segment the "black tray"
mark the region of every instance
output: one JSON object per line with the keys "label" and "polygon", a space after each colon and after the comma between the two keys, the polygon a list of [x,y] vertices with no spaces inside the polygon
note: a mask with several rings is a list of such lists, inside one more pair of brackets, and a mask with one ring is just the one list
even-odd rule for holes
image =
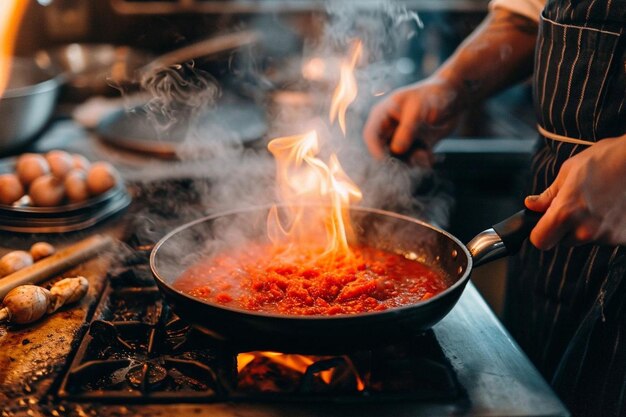
{"label": "black tray", "polygon": [[[51,207],[38,207],[16,203],[12,205],[0,204],[0,230],[4,231],[28,233],[58,233],[82,230],[96,224],[128,207],[132,200],[125,186],[121,183],[100,195],[91,198],[82,202],[72,203]],[[14,172],[15,158],[11,158],[0,161],[0,173]]]}

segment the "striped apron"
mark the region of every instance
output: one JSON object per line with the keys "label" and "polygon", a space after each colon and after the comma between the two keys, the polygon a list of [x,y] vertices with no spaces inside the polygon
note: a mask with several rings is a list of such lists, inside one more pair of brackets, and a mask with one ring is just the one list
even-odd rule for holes
{"label": "striped apron", "polygon": [[[559,246],[549,251],[539,251],[527,241],[518,255],[511,260],[505,314],[505,321],[514,337],[575,415],[602,416],[626,416],[626,247],[591,245],[572,247]],[[534,99],[540,130],[543,134],[532,164],[532,179],[529,192],[538,195],[552,183],[564,161],[601,139],[626,134],[626,0],[548,0],[541,17],[535,60],[534,81]]]}

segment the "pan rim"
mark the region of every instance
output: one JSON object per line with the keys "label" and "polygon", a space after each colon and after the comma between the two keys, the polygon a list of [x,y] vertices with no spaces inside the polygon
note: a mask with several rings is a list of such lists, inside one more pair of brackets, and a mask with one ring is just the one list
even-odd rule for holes
{"label": "pan rim", "polygon": [[353,314],[323,315],[302,315],[267,313],[242,309],[211,302],[195,297],[175,288],[164,279],[158,271],[156,264],[156,258],[159,248],[171,237],[179,232],[204,222],[229,215],[261,210],[269,210],[272,206],[283,207],[291,206],[289,204],[251,206],[217,212],[186,223],[174,229],[161,238],[155,245],[151,251],[149,265],[154,278],[158,285],[166,287],[169,291],[173,292],[194,303],[200,303],[212,308],[216,308],[240,315],[244,315],[252,318],[288,321],[331,321],[354,320],[365,317],[372,317],[393,314],[398,314],[403,311],[426,306],[446,297],[450,294],[454,293],[457,288],[465,285],[471,274],[473,263],[473,259],[465,244],[449,232],[426,222],[404,215],[380,209],[358,206],[350,207],[350,211],[367,212],[400,219],[421,225],[442,234],[456,243],[463,252],[467,260],[467,266],[462,276],[455,281],[452,285],[430,299],[384,310]]}

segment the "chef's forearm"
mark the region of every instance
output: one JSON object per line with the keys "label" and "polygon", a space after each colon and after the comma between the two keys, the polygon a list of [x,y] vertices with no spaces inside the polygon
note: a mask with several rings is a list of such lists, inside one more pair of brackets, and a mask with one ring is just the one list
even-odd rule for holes
{"label": "chef's forearm", "polygon": [[505,88],[530,76],[533,68],[533,57],[538,27],[536,22],[526,17],[501,9],[494,9],[485,20],[461,45],[457,50],[442,66],[435,75],[446,80],[455,86],[460,95],[459,103],[464,106],[477,102]]}

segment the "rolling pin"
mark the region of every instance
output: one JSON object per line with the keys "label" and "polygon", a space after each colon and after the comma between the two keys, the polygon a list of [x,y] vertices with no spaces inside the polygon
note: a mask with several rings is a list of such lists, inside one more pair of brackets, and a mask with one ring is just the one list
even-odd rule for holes
{"label": "rolling pin", "polygon": [[38,261],[31,265],[13,273],[0,278],[0,301],[11,290],[18,286],[26,284],[33,284],[41,282],[53,276],[58,273],[94,256],[111,245],[114,240],[109,236],[104,236],[98,234],[85,239],[74,244],[59,250],[50,256]]}

